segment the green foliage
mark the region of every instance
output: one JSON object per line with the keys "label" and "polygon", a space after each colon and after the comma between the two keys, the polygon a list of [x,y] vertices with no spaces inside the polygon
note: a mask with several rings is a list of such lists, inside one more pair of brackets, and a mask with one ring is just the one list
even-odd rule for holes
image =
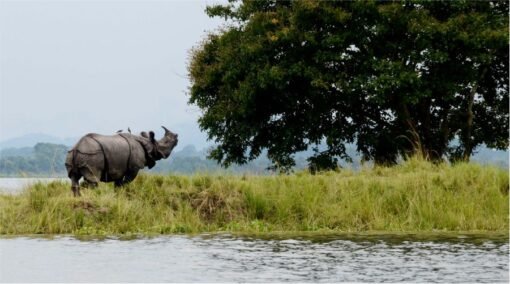
{"label": "green foliage", "polygon": [[[206,12],[211,16],[223,17],[232,23],[219,32],[208,36],[193,52],[188,69],[192,84],[189,102],[203,109],[199,124],[218,145],[210,156],[225,165],[245,163],[258,157],[264,149],[276,168],[285,171],[294,165],[292,154],[325,141],[328,147],[310,159],[310,167],[316,169],[334,169],[339,158],[346,158],[345,144],[354,142],[365,158],[380,164],[395,164],[399,155],[406,157],[418,151],[424,156],[437,161],[446,156],[453,160],[468,159],[478,145],[484,143],[493,148],[504,149],[508,148],[508,64],[509,60],[508,1],[261,1],[231,1],[227,4],[209,7]],[[454,147],[449,143],[457,136],[461,141]]]}
{"label": "green foliage", "polygon": [[148,235],[157,234],[216,232],[255,233],[301,231],[320,232],[445,232],[502,232],[508,234],[509,222],[508,172],[499,168],[462,163],[451,166],[444,164],[433,164],[416,159],[411,159],[403,164],[393,167],[376,167],[359,171],[323,172],[312,175],[305,171],[292,175],[266,176],[221,176],[207,175],[177,176],[173,175],[163,176],[140,175],[129,185],[116,190],[109,184],[102,184],[96,189],[83,190],[81,199],[72,197],[69,183],[59,182],[32,185],[19,195],[0,195],[0,234]]}

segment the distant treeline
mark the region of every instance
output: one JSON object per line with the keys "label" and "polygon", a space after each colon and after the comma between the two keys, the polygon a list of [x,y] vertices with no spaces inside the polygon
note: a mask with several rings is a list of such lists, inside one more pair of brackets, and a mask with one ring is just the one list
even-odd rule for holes
{"label": "distant treeline", "polygon": [[[66,170],[64,165],[66,154],[70,147],[65,145],[46,143],[38,143],[34,147],[12,148],[5,149],[0,151],[0,176],[66,176]],[[267,169],[270,164],[268,158],[259,158],[245,165],[238,166],[238,165],[224,169],[214,161],[206,159],[207,154],[207,150],[198,151],[193,145],[187,145],[182,150],[172,153],[169,159],[159,161],[155,167],[148,172],[156,172],[160,173],[171,172],[182,174],[190,174],[199,172],[204,173],[215,173],[219,172],[238,173],[248,173],[259,174],[270,173]],[[305,157],[298,159],[297,168],[305,168],[306,164]]]}
{"label": "distant treeline", "polygon": [[0,151],[0,176],[64,176],[66,171],[64,163],[66,154],[69,146],[47,143],[37,143],[34,147],[14,148],[10,148]]}
{"label": "distant treeline", "polygon": [[[34,147],[12,148],[4,149],[0,151],[0,176],[66,176],[66,170],[64,165],[66,153],[70,147],[65,145],[48,143],[38,143]],[[264,155],[244,165],[233,165],[227,169],[223,168],[214,161],[206,158],[208,149],[198,150],[192,145],[187,145],[179,151],[173,152],[169,159],[160,161],[156,164],[158,165],[148,172],[185,174],[204,173],[228,173],[237,174],[241,173],[260,174],[268,174],[272,172],[268,169],[270,162]],[[488,163],[497,165],[504,168],[508,168],[509,164],[508,159],[508,152],[491,150],[482,146],[471,160],[481,163]],[[307,158],[313,154],[312,150],[296,154],[295,160],[296,160],[295,170],[299,170],[307,168]],[[354,161],[352,163],[340,162],[346,167],[359,168],[360,164],[360,156],[356,153],[354,145],[349,145],[347,151]]]}

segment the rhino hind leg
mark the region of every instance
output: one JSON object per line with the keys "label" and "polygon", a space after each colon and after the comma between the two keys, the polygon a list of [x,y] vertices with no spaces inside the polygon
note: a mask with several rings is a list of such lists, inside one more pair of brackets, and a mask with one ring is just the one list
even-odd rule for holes
{"label": "rhino hind leg", "polygon": [[70,176],[71,182],[72,183],[71,188],[74,196],[76,197],[81,196],[79,184],[79,179],[82,177],[78,174],[74,174]]}
{"label": "rhino hind leg", "polygon": [[81,187],[86,188],[93,188],[97,187],[98,184],[95,182],[90,182],[86,180],[83,180],[80,184]]}
{"label": "rhino hind leg", "polygon": [[96,173],[88,167],[83,167],[79,169],[84,178],[85,183],[84,184],[85,187],[94,188],[98,186],[99,180],[98,176],[101,176],[97,173]]}

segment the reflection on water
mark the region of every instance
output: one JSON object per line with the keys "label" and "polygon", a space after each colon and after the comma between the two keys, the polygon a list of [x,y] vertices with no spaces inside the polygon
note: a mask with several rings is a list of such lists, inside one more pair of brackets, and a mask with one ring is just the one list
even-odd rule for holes
{"label": "reflection on water", "polygon": [[68,237],[60,237],[55,239],[25,238],[0,239],[0,281],[45,282],[143,282],[276,282],[288,281],[339,282],[400,282],[509,282],[508,253],[508,237],[488,239],[470,237],[442,239],[415,239],[408,236],[379,236],[365,237],[347,236],[277,238],[267,239],[213,235],[207,236],[168,236],[144,239],[126,240],[111,239],[82,241]]}

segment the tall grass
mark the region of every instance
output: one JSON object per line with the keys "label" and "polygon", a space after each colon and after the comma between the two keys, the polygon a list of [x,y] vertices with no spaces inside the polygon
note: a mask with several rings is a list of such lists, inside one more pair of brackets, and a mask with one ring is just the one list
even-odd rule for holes
{"label": "tall grass", "polygon": [[248,233],[287,231],[354,232],[378,231],[391,232],[474,231],[481,232],[509,232],[509,173],[494,167],[463,163],[451,166],[445,164],[435,165],[415,158],[400,165],[391,168],[379,167],[357,171],[343,170],[339,172],[327,172],[313,175],[303,172],[291,175],[269,176],[217,176],[204,174],[191,176],[163,176],[141,175],[130,185],[117,189],[108,184],[101,184],[97,189],[83,190],[81,199],[72,197],[69,184],[62,182],[33,185],[18,195],[0,195],[0,234],[157,234],[215,232],[222,231]]}

